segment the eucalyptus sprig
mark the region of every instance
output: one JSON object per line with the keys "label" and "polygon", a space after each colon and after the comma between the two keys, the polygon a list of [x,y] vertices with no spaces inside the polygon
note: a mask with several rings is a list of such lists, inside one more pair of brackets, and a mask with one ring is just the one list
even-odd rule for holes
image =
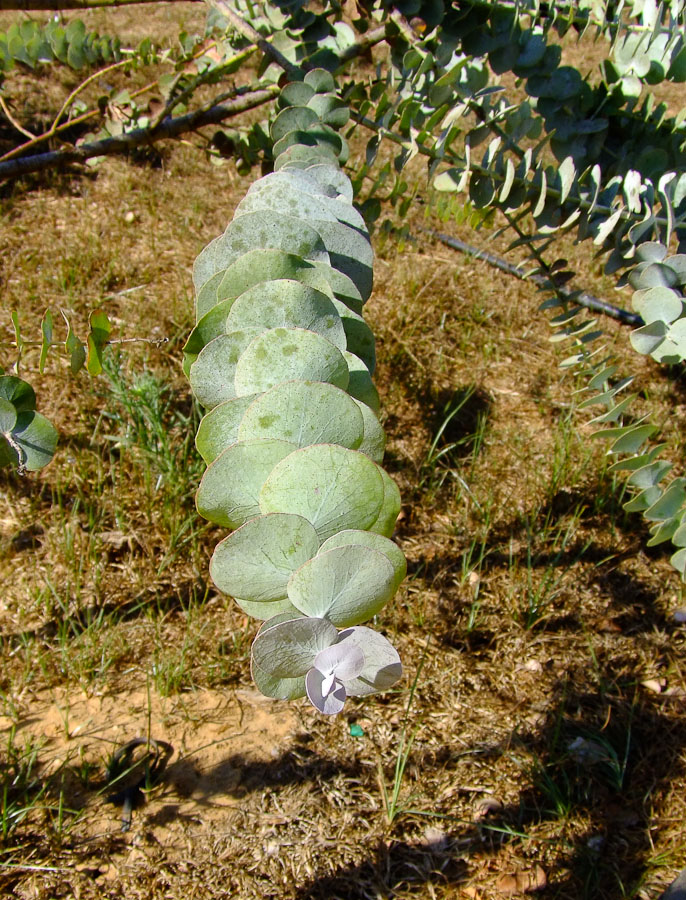
{"label": "eucalyptus sprig", "polygon": [[216,585],[250,615],[264,622],[251,650],[254,682],[265,695],[286,700],[306,696],[322,713],[337,714],[348,695],[360,696],[390,687],[402,674],[398,654],[384,636],[363,625],[393,597],[406,572],[406,560],[391,538],[400,507],[399,490],[381,466],[386,438],[377,416],[379,401],[372,379],[375,363],[374,338],[361,313],[372,288],[373,253],[364,221],[352,204],[352,185],[339,166],[348,156],[348,146],[338,132],[350,118],[330,73],[316,68],[283,88],[277,102],[279,110],[271,126],[275,172],[254,182],[225,231],[202,251],[195,263],[196,325],[186,344],[184,366],[196,397],[206,409],[195,443],[208,465],[196,496],[198,511],[211,521],[234,531],[215,548],[209,570]]}

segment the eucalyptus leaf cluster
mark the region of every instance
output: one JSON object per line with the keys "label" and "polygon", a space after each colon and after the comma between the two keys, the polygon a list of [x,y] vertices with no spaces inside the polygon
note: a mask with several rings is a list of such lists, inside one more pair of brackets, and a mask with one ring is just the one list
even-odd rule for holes
{"label": "eucalyptus leaf cluster", "polygon": [[316,708],[329,715],[339,712],[347,695],[361,696],[390,687],[402,674],[398,653],[383,635],[363,625],[393,597],[406,573],[405,557],[391,538],[400,507],[399,490],[381,466],[386,439],[378,418],[379,400],[372,378],[375,366],[375,338],[361,313],[372,289],[373,253],[364,220],[353,205],[352,184],[339,166],[348,156],[348,146],[337,130],[346,125],[350,112],[337,96],[333,77],[321,68],[282,88],[271,130],[275,171],[252,184],[225,231],[202,251],[195,262],[196,324],[184,348],[184,367],[196,397],[206,410],[195,440],[207,466],[195,499],[201,515],[233,532],[216,546],[209,569],[214,583],[248,614],[263,622],[252,648],[252,675],[260,691],[273,698],[291,699],[307,695]]}
{"label": "eucalyptus leaf cluster", "polygon": [[[580,410],[601,406],[603,410],[588,422],[594,429],[591,436],[607,443],[609,455],[615,459],[608,468],[609,473],[624,473],[631,498],[622,505],[628,513],[641,513],[650,525],[651,536],[646,545],[653,546],[670,541],[676,549],[669,560],[686,581],[686,479],[682,477],[666,480],[673,467],[671,462],[659,458],[665,444],[647,445],[659,429],[644,417],[634,415],[634,406],[639,394],[628,392],[634,380],[632,375],[621,377],[616,357],[603,345],[605,336],[597,321],[582,307],[556,296],[544,301],[542,308],[556,312],[551,322],[555,330],[553,341],[574,343],[576,352],[561,363],[564,368],[574,369],[587,380],[585,392],[591,395],[578,404]],[[637,248],[637,263],[626,279],[634,289],[632,304],[647,324],[633,331],[629,339],[636,352],[651,355],[657,362],[665,364],[682,363],[686,357],[686,307],[683,293],[686,282],[686,257],[682,254],[669,255],[667,248],[658,242],[646,242]]]}
{"label": "eucalyptus leaf cluster", "polygon": [[669,254],[666,246],[658,242],[646,242],[637,248],[637,264],[628,275],[628,281],[635,290],[632,297],[632,305],[641,316],[646,324],[632,332],[630,340],[634,349],[641,354],[649,355],[658,362],[666,364],[677,364],[686,360],[686,300],[684,296],[686,281],[686,254]]}
{"label": "eucalyptus leaf cluster", "polygon": [[82,20],[74,19],[65,25],[55,21],[40,24],[32,20],[27,19],[10,25],[6,32],[0,32],[0,72],[10,70],[18,62],[33,69],[39,65],[57,61],[74,69],[80,69],[86,66],[117,61],[121,58],[119,37],[99,36],[96,32],[88,32]]}
{"label": "eucalyptus leaf cluster", "polygon": [[[681,240],[686,234],[686,190],[684,128],[686,111],[670,114],[665,103],[658,103],[648,88],[664,80],[678,83],[686,80],[686,53],[683,4],[635,3],[629,8],[609,4],[553,5],[493,3],[469,2],[445,11],[438,25],[422,33],[405,31],[394,41],[394,70],[368,90],[357,86],[350,94],[353,107],[366,124],[377,132],[368,144],[367,169],[371,168],[382,138],[396,143],[395,167],[399,173],[417,153],[427,157],[430,177],[438,191],[466,192],[473,208],[522,218],[527,212],[535,224],[534,242],[545,243],[556,232],[574,229],[579,239],[589,239],[610,253],[608,272],[632,265],[637,244],[654,239],[668,244],[675,231]],[[561,35],[572,26],[583,35],[592,24],[608,43],[609,55],[595,77],[572,65],[562,65],[560,41],[550,41],[553,27]],[[521,82],[529,98],[515,103],[491,79],[511,71]],[[410,2],[401,7],[410,15],[422,15],[423,4]],[[559,162],[551,164],[548,147]]]}

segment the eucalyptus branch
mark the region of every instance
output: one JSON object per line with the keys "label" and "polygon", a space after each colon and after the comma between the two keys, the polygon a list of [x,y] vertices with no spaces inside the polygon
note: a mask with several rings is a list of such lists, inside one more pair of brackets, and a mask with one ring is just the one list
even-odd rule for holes
{"label": "eucalyptus branch", "polygon": [[[0,156],[0,166],[4,163],[19,156],[21,156],[32,148],[67,129],[76,125],[81,124],[101,114],[101,110],[97,108],[85,112],[61,124],[54,129],[34,137],[30,140],[12,149],[2,156]],[[157,79],[134,92],[129,96],[134,99],[155,88],[159,84]]]}
{"label": "eucalyptus branch", "polygon": [[255,46],[250,46],[217,67],[197,76],[188,87],[181,91],[178,95],[174,96],[173,92],[184,73],[180,72],[171,88],[169,98],[165,104],[152,120],[150,126],[151,130],[155,131],[177,105],[184,102],[191,97],[198,87],[205,83],[210,75],[214,78],[222,72],[222,70],[248,59],[255,51]]}
{"label": "eucalyptus branch", "polygon": [[[90,110],[63,123],[58,125],[59,120],[76,95],[89,83],[109,71],[133,61],[127,58],[94,73],[74,90],[65,101],[60,111],[54,120],[50,129],[40,135],[34,136],[27,132],[23,132],[31,139],[0,156],[0,164],[6,161],[23,155],[33,147],[55,136],[64,130],[87,121],[97,116],[102,112],[99,108]],[[130,94],[132,100],[159,86],[159,78]],[[179,102],[183,102],[185,93],[176,98],[170,108],[166,104],[159,119],[160,122]],[[216,41],[209,46],[204,46],[191,57],[189,61],[194,61],[204,55],[212,46],[216,46]],[[221,95],[212,105],[216,105],[231,96],[233,92]],[[239,54],[223,65],[233,64],[243,56]],[[150,127],[155,129],[159,123],[156,116]],[[246,58],[255,50],[244,50]],[[213,69],[211,74],[216,74],[217,69]],[[194,89],[200,84],[194,84]],[[184,73],[179,73],[180,78]]]}
{"label": "eucalyptus branch", "polygon": [[[401,147],[406,147],[409,143],[407,139],[363,116],[351,109],[351,119]],[[576,194],[568,193],[563,203],[585,212],[591,211],[609,217],[616,211],[612,208],[586,199]],[[432,148],[415,140],[411,143],[418,153],[435,162],[442,162],[458,167],[464,167],[465,161],[455,155],[444,152],[438,153]],[[505,174],[470,160],[469,170],[504,184],[506,179]],[[624,206],[619,217],[622,221],[643,222],[643,215]],[[562,192],[557,188],[546,185],[547,197],[562,203]],[[654,214],[654,223],[665,228],[670,224],[667,217]],[[524,178],[515,177],[515,182],[531,188],[531,183]]]}
{"label": "eucalyptus branch", "polygon": [[[112,8],[137,4],[152,3],[158,3],[162,2],[167,4],[186,2],[186,0],[0,0],[0,11],[50,11],[73,10],[83,10],[101,8]],[[187,0],[187,2],[203,2],[203,0]]]}
{"label": "eucalyptus branch", "polygon": [[229,22],[239,33],[272,59],[280,66],[289,77],[298,77],[299,68],[293,64],[278,50],[274,47],[264,38],[247,22],[235,12],[225,0],[208,0]]}
{"label": "eucalyptus branch", "polygon": [[[525,281],[529,281],[540,287],[551,287],[551,279],[547,276],[536,273],[527,274],[519,267],[496,254],[473,246],[461,240],[442,233],[429,228],[420,229],[447,246],[473,258],[481,260],[503,272]],[[558,286],[559,293],[567,300],[597,312],[602,313],[625,324],[639,327],[645,324],[641,316],[603,300],[585,291],[571,290],[562,286]]]}
{"label": "eucalyptus branch", "polygon": [[128,65],[132,64],[133,60],[129,58],[113,63],[93,73],[83,81],[68,95],[59,111],[55,117],[49,130],[45,134],[46,138],[54,135],[61,118],[69,108],[78,95],[90,84],[106,73],[110,72]]}
{"label": "eucalyptus branch", "polygon": [[395,9],[390,14],[390,18],[407,42],[412,46],[418,43],[418,39],[405,17],[399,10]]}
{"label": "eucalyptus branch", "polygon": [[172,138],[208,125],[215,124],[273,100],[278,93],[278,87],[271,86],[246,93],[227,103],[215,105],[206,110],[200,110],[168,120],[160,125],[153,134],[149,127],[136,129],[121,135],[81,145],[0,163],[0,180],[11,178],[72,163],[84,162],[94,157],[117,154],[146,145],[150,145],[160,139]]}
{"label": "eucalyptus branch", "polygon": [[382,25],[372,29],[362,36],[360,40],[351,45],[339,54],[339,65],[335,70],[334,74],[339,74],[346,64],[369,50],[374,46],[382,42],[387,39],[386,27]]}
{"label": "eucalyptus branch", "polygon": [[468,99],[467,106],[479,121],[491,130],[493,134],[502,139],[504,143],[520,160],[524,158],[525,152],[512,138],[505,130],[501,128],[497,121],[498,118],[506,114],[507,110],[498,113],[494,116],[488,116],[483,108],[472,99]]}
{"label": "eucalyptus branch", "polygon": [[[268,40],[264,38],[247,22],[243,19],[223,0],[207,0],[225,16],[233,27],[248,40],[254,44],[266,55],[279,65],[290,78],[299,79],[302,68],[306,70],[311,67],[306,63],[301,67],[294,65],[276,48]],[[387,36],[386,27],[382,25],[369,31],[362,38],[339,54],[339,64],[335,71],[337,75],[348,62],[385,40]]]}

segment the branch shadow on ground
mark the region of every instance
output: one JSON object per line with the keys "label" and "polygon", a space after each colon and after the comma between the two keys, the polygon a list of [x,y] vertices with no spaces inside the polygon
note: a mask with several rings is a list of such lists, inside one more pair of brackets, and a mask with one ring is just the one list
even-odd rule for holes
{"label": "branch shadow on ground", "polygon": [[404,897],[409,893],[424,897],[430,896],[426,893],[428,884],[456,887],[466,882],[468,865],[451,851],[449,842],[440,841],[412,844],[402,841],[380,842],[369,858],[356,866],[342,868],[335,874],[318,878],[297,893],[297,900],[366,900],[371,897],[386,898],[394,897],[402,889]]}
{"label": "branch shadow on ground", "polygon": [[[527,776],[530,784],[521,792],[518,803],[509,805],[485,824],[501,829],[501,840],[515,840],[507,831],[526,833],[541,823],[559,823],[559,872],[549,872],[551,885],[541,896],[586,900],[625,900],[636,891],[651,869],[650,859],[656,855],[653,842],[659,815],[659,799],[682,782],[685,774],[686,722],[680,714],[678,698],[664,700],[637,686],[638,673],[616,672],[611,661],[594,669],[580,665],[573,667],[557,685],[543,726],[529,734],[519,734],[520,747],[531,761]],[[585,831],[573,825],[574,817],[586,823]]]}

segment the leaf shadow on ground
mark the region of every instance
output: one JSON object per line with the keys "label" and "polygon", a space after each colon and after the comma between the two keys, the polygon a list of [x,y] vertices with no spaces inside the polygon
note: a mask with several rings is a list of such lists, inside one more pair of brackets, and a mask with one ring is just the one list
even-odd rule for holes
{"label": "leaf shadow on ground", "polygon": [[493,831],[495,849],[502,843],[541,828],[548,834],[557,830],[558,870],[549,871],[550,886],[541,896],[590,900],[624,900],[633,895],[651,869],[655,829],[659,827],[659,799],[682,784],[685,772],[686,724],[679,712],[679,700],[659,699],[639,687],[634,677],[618,672],[616,661],[600,662],[594,670],[574,665],[556,686],[554,699],[541,728],[517,735],[510,752],[526,754],[525,775],[531,783],[521,791],[519,801],[500,810],[484,824]]}
{"label": "leaf shadow on ground", "polygon": [[[682,784],[685,772],[686,725],[675,701],[656,708],[653,698],[638,690],[634,679],[618,674],[610,663],[591,672],[583,666],[573,667],[558,683],[544,722],[534,729],[517,731],[501,741],[476,745],[459,753],[478,752],[484,766],[506,756],[520,760],[522,785],[517,800],[495,807],[474,820],[457,820],[444,803],[422,813],[419,821],[437,825],[440,837],[422,841],[380,840],[364,861],[315,878],[296,893],[298,900],[366,900],[370,897],[385,898],[427,896],[427,884],[444,889],[471,883],[484,898],[492,887],[493,871],[531,872],[541,862],[548,882],[535,895],[556,900],[628,900],[654,870],[652,843],[659,816],[652,807],[660,797]],[[444,754],[413,752],[413,762],[420,772],[426,767],[452,768],[458,761],[447,747]],[[415,816],[405,813],[406,823]]]}
{"label": "leaf shadow on ground", "polygon": [[[391,475],[404,481],[403,492],[406,506],[423,503],[430,497],[435,508],[441,508],[449,503],[449,492],[441,490],[447,478],[480,452],[482,441],[490,419],[493,400],[488,392],[476,384],[466,384],[448,388],[439,388],[429,379],[417,384],[411,381],[402,383],[402,389],[411,408],[402,418],[390,413],[384,424],[391,445],[386,454],[384,466]],[[394,440],[409,441],[414,463],[410,462],[409,456],[394,452],[392,445]]]}

